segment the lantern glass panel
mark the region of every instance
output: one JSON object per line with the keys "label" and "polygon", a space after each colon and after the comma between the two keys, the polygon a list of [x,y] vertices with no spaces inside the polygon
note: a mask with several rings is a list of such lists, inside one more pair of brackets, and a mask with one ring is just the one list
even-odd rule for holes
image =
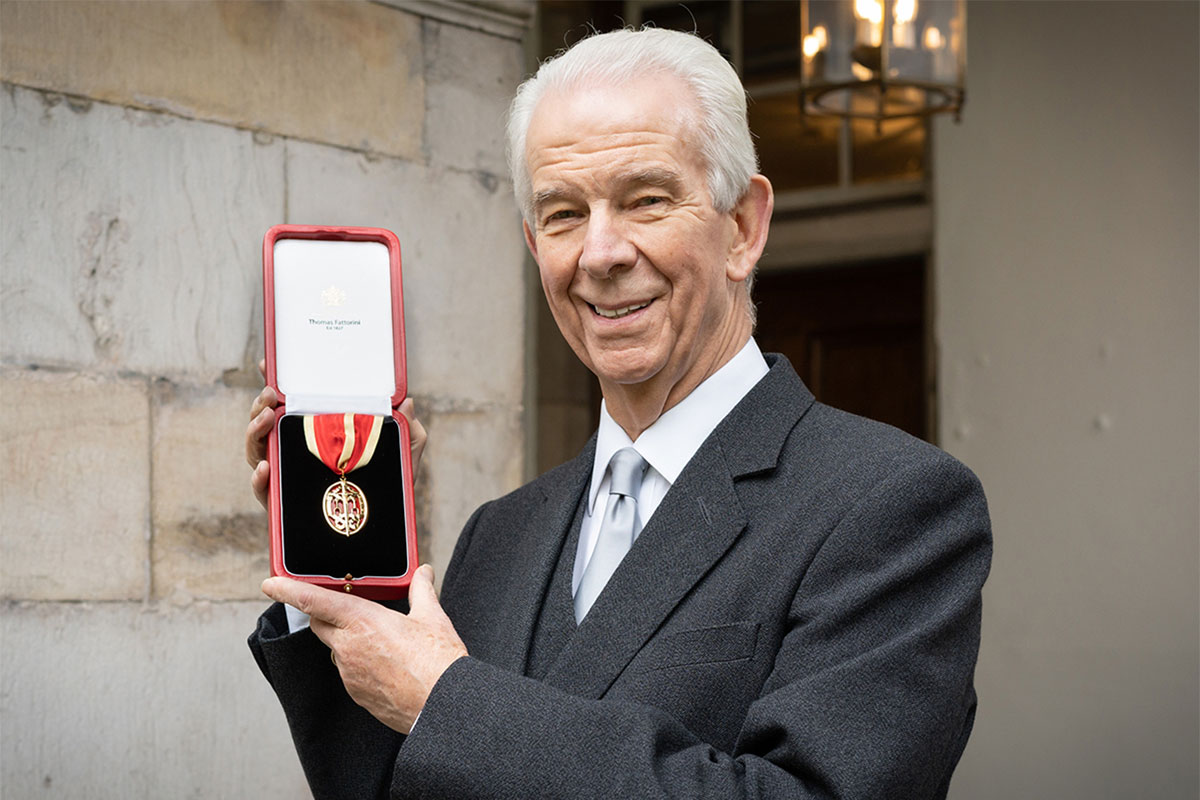
{"label": "lantern glass panel", "polygon": [[957,49],[959,45],[961,24],[958,18],[958,4],[952,0],[893,0],[889,9],[892,13],[888,21],[889,46],[888,63],[888,77],[955,85],[959,83]]}
{"label": "lantern glass panel", "polygon": [[[806,87],[813,88],[853,82],[882,81],[887,84],[939,84],[947,88],[961,86],[960,67],[965,25],[965,5],[958,0],[808,0],[801,24],[802,80]],[[826,97],[822,102],[828,110],[838,110],[848,101],[843,97]],[[937,93],[929,98],[932,105],[942,105]],[[905,113],[906,100],[892,113]]]}
{"label": "lantern glass panel", "polygon": [[812,0],[807,5],[807,16],[801,28],[802,56],[801,74],[805,83],[815,85],[856,79],[852,69],[853,64],[852,51],[861,34],[864,43],[874,41],[875,35],[867,22],[859,25],[853,12],[853,0]]}

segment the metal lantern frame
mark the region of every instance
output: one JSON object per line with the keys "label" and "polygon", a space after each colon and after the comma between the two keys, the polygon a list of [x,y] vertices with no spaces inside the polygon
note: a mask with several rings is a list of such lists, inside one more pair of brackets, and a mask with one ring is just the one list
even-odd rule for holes
{"label": "metal lantern frame", "polygon": [[[953,3],[955,10],[953,20],[957,27],[951,35],[956,38],[956,82],[949,83],[891,74],[893,45],[888,32],[896,22],[896,3],[889,0],[875,0],[882,6],[879,46],[851,48],[860,50],[863,57],[854,59],[872,73],[870,78],[843,80],[814,79],[806,65],[811,57],[805,53],[806,38],[815,35],[809,20],[811,0],[800,0],[799,67],[799,102],[801,118],[819,116],[874,120],[878,131],[887,120],[929,117],[941,113],[953,113],[956,121],[960,121],[966,97],[966,0],[940,0]],[[888,101],[895,98],[897,90],[919,90],[925,102],[897,111],[889,110]],[[875,95],[874,109],[855,108],[849,100],[853,95]],[[847,19],[853,12],[854,0],[842,0],[848,8]]]}

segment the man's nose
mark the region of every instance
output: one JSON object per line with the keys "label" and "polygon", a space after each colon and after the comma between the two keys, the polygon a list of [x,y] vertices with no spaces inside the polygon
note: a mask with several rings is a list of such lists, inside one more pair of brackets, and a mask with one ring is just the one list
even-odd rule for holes
{"label": "man's nose", "polygon": [[579,267],[596,279],[607,279],[616,271],[632,268],[637,260],[637,249],[628,236],[620,220],[607,210],[595,210],[589,215],[583,247],[579,261]]}

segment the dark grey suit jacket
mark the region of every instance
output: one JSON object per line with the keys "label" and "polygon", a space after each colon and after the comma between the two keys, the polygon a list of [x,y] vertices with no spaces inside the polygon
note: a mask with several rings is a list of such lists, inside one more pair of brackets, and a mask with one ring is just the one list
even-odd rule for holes
{"label": "dark grey suit jacket", "polygon": [[975,476],[946,453],[891,428],[817,404],[783,357],[770,357],[771,371],[723,421],[690,461],[583,622],[537,681],[525,676],[530,647],[560,552],[591,470],[594,441],[574,460],[476,511],[461,535],[443,583],[442,602],[472,655],[453,664],[438,683],[408,740],[382,727],[347,698],[325,650],[310,632],[289,636],[279,607],[265,614],[250,642],[260,666],[279,694],[310,782],[317,797],[526,798],[943,798],[972,726],[975,704],[972,677],[979,642],[980,592],[990,564],[991,538],[984,496]]}

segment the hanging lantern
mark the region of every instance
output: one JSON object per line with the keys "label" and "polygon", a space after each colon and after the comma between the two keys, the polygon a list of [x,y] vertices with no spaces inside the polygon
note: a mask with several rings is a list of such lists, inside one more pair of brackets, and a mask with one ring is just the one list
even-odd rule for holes
{"label": "hanging lantern", "polygon": [[951,111],[958,121],[965,98],[966,42],[966,0],[801,0],[800,29],[800,114],[872,119],[880,131],[885,120],[927,116]]}

